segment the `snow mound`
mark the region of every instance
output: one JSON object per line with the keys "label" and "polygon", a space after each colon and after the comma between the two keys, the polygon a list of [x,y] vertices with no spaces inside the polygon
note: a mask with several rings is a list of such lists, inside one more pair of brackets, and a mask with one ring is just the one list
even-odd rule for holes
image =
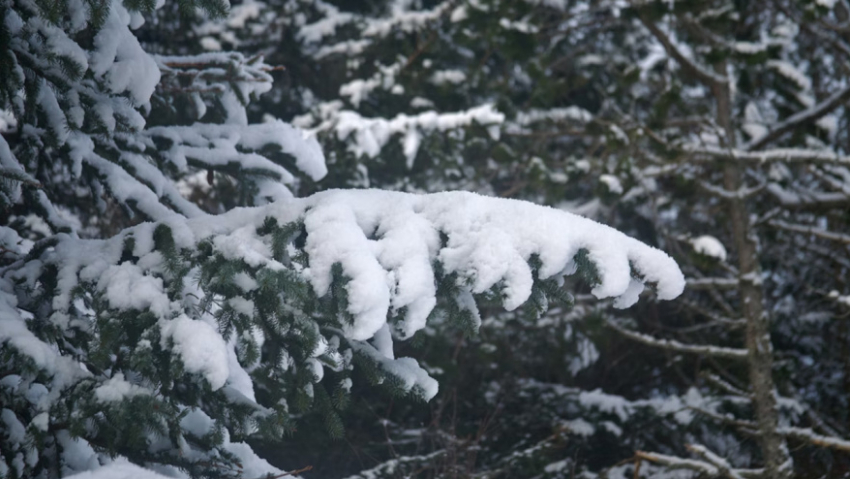
{"label": "snow mound", "polygon": [[[599,279],[592,291],[597,298],[619,297],[618,307],[627,307],[636,302],[644,282],[656,283],[659,299],[673,299],[683,291],[684,279],[676,263],[666,254],[599,223],[565,212],[521,201],[486,197],[464,192],[452,192],[423,195],[368,190],[364,191],[330,191],[305,199],[310,208],[306,215],[307,243],[305,248],[310,258],[309,277],[317,294],[324,295],[331,283],[331,267],[338,262],[352,282],[347,285],[350,299],[349,312],[357,319],[347,332],[354,339],[369,339],[385,323],[388,311],[406,308],[407,317],[400,331],[405,337],[422,328],[436,301],[432,261],[439,260],[446,274],[456,273],[474,294],[482,293],[499,284],[505,309],[513,310],[528,299],[532,288],[532,272],[529,262],[535,254],[541,261],[540,280],[575,272],[575,258],[582,250],[596,267]],[[632,278],[632,266],[639,279]],[[441,245],[441,236],[448,239]]]}
{"label": "snow mound", "polygon": [[708,235],[704,235],[691,239],[691,244],[697,253],[717,259],[721,261],[725,261],[727,257],[727,251],[721,242],[715,237]]}

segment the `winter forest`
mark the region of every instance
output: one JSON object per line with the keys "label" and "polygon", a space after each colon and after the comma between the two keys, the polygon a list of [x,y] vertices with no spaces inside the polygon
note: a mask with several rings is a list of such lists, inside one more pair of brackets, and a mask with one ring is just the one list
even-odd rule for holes
{"label": "winter forest", "polygon": [[0,0],[0,478],[152,479],[639,478],[813,479],[850,477],[850,0]]}

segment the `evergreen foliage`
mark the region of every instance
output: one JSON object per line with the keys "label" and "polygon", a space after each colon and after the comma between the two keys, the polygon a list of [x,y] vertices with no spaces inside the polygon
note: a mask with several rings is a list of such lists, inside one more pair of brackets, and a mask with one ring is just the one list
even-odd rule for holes
{"label": "evergreen foliage", "polygon": [[[193,54],[185,49],[142,45],[134,31],[160,14],[161,2],[37,2],[4,0],[0,28],[0,107],[5,119],[0,144],[2,226],[0,232],[0,478],[128,475],[134,477],[264,477],[285,474],[255,454],[246,441],[273,443],[296,431],[300,424],[317,424],[333,439],[345,434],[341,412],[349,403],[354,380],[360,378],[398,398],[430,401],[438,384],[413,358],[395,356],[393,339],[408,339],[430,324],[446,324],[472,335],[480,328],[479,303],[513,310],[531,298],[535,317],[544,313],[551,298],[567,298],[562,279],[584,266],[595,268],[594,295],[632,304],[646,281],[655,285],[660,299],[673,299],[685,286],[680,270],[669,256],[607,227],[570,214],[525,203],[460,193],[417,195],[376,191],[331,191],[296,200],[298,186],[326,175],[325,159],[317,140],[283,121],[249,122],[246,106],[271,87],[273,70],[261,57],[232,52]],[[173,5],[183,19],[202,11],[209,19],[227,14],[226,3],[180,1]],[[487,107],[439,122],[443,131],[502,118]]]}
{"label": "evergreen foliage", "polygon": [[[847,197],[849,4],[844,0],[762,1],[350,1],[245,0],[228,7],[220,2],[4,2],[0,6],[0,394],[0,475],[56,477],[122,458],[171,475],[257,477],[275,469],[259,460],[242,441],[284,471],[313,463],[315,477],[650,477],[665,474],[697,477],[838,477],[848,469],[846,314]],[[391,298],[380,314],[365,322],[360,271],[341,256],[326,264],[327,282],[313,273],[346,222],[318,231],[319,218],[343,204],[357,213],[356,237],[372,243],[391,243],[385,204],[410,204],[410,197],[313,195],[302,202],[289,197],[332,187],[380,187],[419,193],[456,188],[549,204],[602,221],[672,253],[688,278],[689,290],[677,303],[645,302],[623,311],[589,293],[605,283],[609,264],[593,254],[598,239],[568,248],[569,266],[553,273],[539,250],[518,255],[531,283],[516,310],[516,278],[506,273],[481,281],[480,264],[452,265],[444,256],[463,239],[474,250],[514,251],[455,232],[419,207],[408,219],[428,223],[433,246],[423,263],[434,304],[420,325],[415,302],[404,302],[398,275],[372,289]],[[193,335],[227,350],[228,378],[181,351]],[[648,276],[634,261],[624,270],[638,293]],[[399,265],[371,250],[383,274],[401,275]],[[468,200],[457,196],[451,206],[468,213]]]}
{"label": "evergreen foliage", "polygon": [[[327,478],[365,469],[364,478],[411,473],[444,477],[462,474],[528,477],[572,477],[581,473],[614,477],[650,476],[672,467],[685,476],[756,475],[766,465],[772,478],[794,473],[803,477],[839,476],[847,469],[846,375],[845,281],[848,129],[846,76],[850,9],[846,1],[651,2],[506,0],[487,2],[244,2],[242,22],[223,29],[199,28],[188,35],[267,54],[288,68],[287,90],[257,110],[293,121],[316,132],[335,168],[326,181],[338,186],[373,185],[417,191],[457,187],[556,205],[606,222],[673,253],[690,279],[691,291],[674,306],[652,305],[618,313],[589,303],[579,287],[575,308],[538,316],[536,294],[519,317],[482,309],[480,337],[457,340],[438,328],[419,342],[429,367],[444,371],[444,389],[429,415],[387,402],[391,446],[384,427],[360,426],[375,441],[357,451],[387,462],[353,464],[341,453]],[[567,396],[602,388],[612,401],[668,401],[670,409],[600,417],[591,405],[559,397],[552,402],[566,405],[554,416],[528,387],[536,382],[573,389]],[[760,398],[779,397],[760,412],[752,366],[757,363],[772,376]],[[440,130],[441,118],[488,107],[488,116]],[[536,417],[553,424],[583,420],[591,426],[552,435],[552,427],[539,427]],[[761,359],[754,338],[768,337],[774,358]],[[504,392],[493,403],[472,400],[482,388]],[[504,461],[515,452],[540,457],[506,468]],[[496,419],[489,417],[504,404],[520,405]],[[444,407],[457,408],[452,422],[439,413]],[[370,418],[383,408],[375,406],[360,414]],[[682,403],[695,414],[673,414]],[[409,441],[411,430],[420,430],[422,440]],[[496,345],[499,353],[492,356],[478,354]],[[555,446],[532,449],[539,441]]]}

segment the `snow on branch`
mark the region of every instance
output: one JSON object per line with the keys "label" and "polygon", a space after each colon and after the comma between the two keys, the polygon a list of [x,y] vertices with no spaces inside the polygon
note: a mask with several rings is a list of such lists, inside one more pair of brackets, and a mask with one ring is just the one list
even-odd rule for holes
{"label": "snow on branch", "polygon": [[345,479],[372,479],[380,477],[384,474],[390,474],[406,467],[428,465],[432,464],[433,461],[442,457],[448,454],[445,449],[441,449],[428,454],[412,456],[399,456],[381,463],[370,469],[361,471],[355,475],[349,476]]}
{"label": "snow on branch", "polygon": [[845,207],[850,201],[850,195],[844,192],[826,192],[797,188],[792,185],[787,189],[782,186],[778,183],[771,183],[767,185],[766,191],[785,208],[789,209],[804,210],[822,210]]}
{"label": "snow on branch", "polygon": [[[534,255],[542,262],[537,277],[544,279],[576,272],[576,257],[582,250],[596,269],[599,279],[592,291],[597,298],[617,297],[619,306],[626,307],[636,302],[645,282],[656,283],[659,299],[672,299],[683,291],[684,279],[675,262],[667,255],[605,226],[572,214],[519,201],[491,198],[461,192],[414,195],[377,191],[330,191],[305,199],[308,209],[304,218],[307,235],[305,250],[310,256],[310,276],[314,289],[320,294],[330,286],[330,266],[339,263],[352,280],[348,288],[353,300],[349,310],[363,327],[351,331],[353,338],[369,338],[384,323],[388,309],[406,308],[408,316],[402,329],[406,337],[421,328],[435,301],[431,262],[438,261],[446,274],[456,274],[474,295],[499,287],[505,309],[512,310],[526,301],[531,293],[532,273],[529,262]],[[395,285],[387,290],[387,274]],[[640,279],[632,278],[632,268]]]}
{"label": "snow on branch", "polygon": [[731,466],[727,460],[719,456],[704,446],[699,444],[688,444],[686,447],[689,451],[699,456],[704,460],[714,466],[717,467],[719,474],[732,479],[744,479],[745,476]]}
{"label": "snow on branch", "polygon": [[[777,433],[786,437],[793,438],[816,446],[839,450],[845,452],[850,453],[850,441],[839,437],[819,434],[810,428],[805,428],[786,426],[777,429]],[[693,407],[693,410],[714,420],[741,428],[754,434],[759,434],[759,429],[757,424],[753,421],[741,420],[729,416],[716,413],[700,408]]]}
{"label": "snow on branch", "polygon": [[735,469],[725,460],[701,445],[690,444],[686,446],[689,451],[701,457],[702,460],[688,459],[657,453],[641,451],[636,451],[635,458],[639,460],[644,460],[664,466],[671,469],[683,469],[696,471],[710,477],[725,477],[731,479],[753,479],[762,477],[764,471],[760,469]]}
{"label": "snow on branch", "polygon": [[768,223],[769,225],[781,230],[805,234],[811,235],[815,237],[848,245],[850,245],[850,236],[831,232],[820,228],[804,225],[793,224],[777,220],[773,220]]}
{"label": "snow on branch", "polygon": [[696,62],[694,59],[690,58],[686,55],[682,51],[667,34],[651,21],[642,16],[639,18],[653,36],[659,41],[670,56],[674,59],[688,72],[705,84],[712,87],[719,86],[725,86],[729,83],[727,78],[712,71]]}
{"label": "snow on branch", "polygon": [[699,161],[713,160],[717,159],[743,161],[757,163],[786,162],[791,163],[816,163],[850,165],[850,157],[839,155],[830,151],[793,148],[780,148],[755,152],[736,149],[690,145],[685,145],[684,149],[692,159]]}
{"label": "snow on branch", "polygon": [[738,286],[739,282],[737,278],[687,278],[687,287],[692,290],[701,290],[714,289],[714,288],[723,290],[736,289]]}
{"label": "snow on branch", "polygon": [[[338,101],[320,105],[316,116],[320,123],[309,131],[313,133],[332,131],[340,141],[348,141],[350,151],[356,155],[365,155],[372,158],[376,157],[393,136],[399,136],[408,167],[412,167],[420,146],[424,134],[446,131],[477,124],[487,127],[490,134],[498,138],[500,125],[505,121],[505,115],[497,110],[493,105],[485,104],[463,111],[445,113],[433,111],[424,112],[414,115],[401,114],[391,119],[362,117],[359,113],[349,110],[341,110],[342,104]],[[296,126],[306,128],[312,125],[314,120],[313,115],[305,115],[293,121]]]}
{"label": "snow on branch", "polygon": [[638,451],[635,454],[635,458],[666,466],[672,469],[686,469],[700,472],[712,477],[718,476],[720,472],[717,467],[707,462],[698,460],[681,458],[674,456],[657,453]]}
{"label": "snow on branch", "polygon": [[815,433],[811,428],[785,427],[780,427],[777,432],[782,435],[807,442],[813,445],[842,451],[850,453],[850,441],[840,438],[832,436],[826,436]]}
{"label": "snow on branch", "polygon": [[[437,277],[433,264],[439,263],[443,277],[455,275],[458,287],[468,295],[496,290],[507,310],[515,309],[530,297],[535,273],[540,280],[576,273],[580,256],[594,268],[598,280],[591,292],[598,298],[616,297],[619,308],[635,303],[646,281],[655,285],[659,299],[675,299],[686,285],[681,271],[670,256],[608,227],[569,213],[516,200],[498,199],[460,192],[419,195],[372,190],[358,191],[335,190],[249,209],[238,209],[223,215],[165,219],[162,224],[170,228],[175,248],[193,250],[204,240],[225,258],[244,262],[251,267],[277,271],[287,267],[274,258],[272,240],[256,232],[268,217],[282,224],[303,223],[306,238],[303,249],[309,259],[309,267],[299,272],[321,298],[332,287],[334,269],[341,266],[348,298],[347,309],[353,320],[343,328],[346,339],[369,340],[387,323],[387,315],[405,313],[395,330],[402,337],[409,337],[423,326],[437,303]],[[181,306],[171,300],[161,279],[148,273],[165,268],[164,257],[154,249],[157,224],[144,223],[106,241],[92,241],[61,235],[55,248],[44,253],[43,262],[59,266],[57,290],[53,300],[54,318],[68,317],[77,284],[93,281],[112,307],[120,310],[147,309],[163,320],[163,336],[181,337],[173,321],[188,321]],[[198,362],[198,371],[219,386],[226,376]],[[127,240],[131,239],[138,263],[120,262]],[[736,350],[706,347],[697,349],[737,357]],[[18,279],[33,278],[33,273],[13,273]],[[534,273],[529,263],[536,257],[540,266]]]}
{"label": "snow on branch", "polygon": [[626,337],[647,345],[679,352],[705,355],[731,359],[746,359],[748,354],[747,349],[738,349],[714,346],[685,344],[674,340],[660,339],[647,335],[627,330],[612,322],[608,321],[605,325]]}
{"label": "snow on branch", "polygon": [[786,134],[803,125],[814,122],[823,117],[846,102],[850,97],[850,85],[833,94],[822,102],[795,114],[783,121],[775,125],[765,134],[755,139],[749,143],[743,146],[743,150],[750,152],[757,150],[777,140]]}
{"label": "snow on branch", "polygon": [[437,20],[449,11],[453,5],[453,1],[444,1],[429,9],[415,9],[405,2],[395,2],[386,16],[380,17],[369,17],[342,11],[329,3],[322,1],[317,1],[314,6],[321,16],[318,20],[303,26],[298,31],[297,38],[305,44],[310,45],[322,44],[324,39],[335,35],[337,27],[345,25],[355,24],[360,31],[360,36],[367,38],[380,38],[385,37],[395,30],[406,32],[412,32],[420,30],[430,23]]}

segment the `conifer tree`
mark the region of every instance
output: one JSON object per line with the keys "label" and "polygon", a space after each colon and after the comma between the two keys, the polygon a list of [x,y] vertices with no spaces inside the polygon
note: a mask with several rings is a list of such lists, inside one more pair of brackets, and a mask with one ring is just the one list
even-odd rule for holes
{"label": "conifer tree", "polygon": [[[542,312],[550,298],[565,297],[564,276],[586,274],[592,294],[626,307],[635,303],[646,282],[654,286],[660,300],[679,296],[685,283],[677,264],[664,253],[608,227],[568,213],[523,202],[458,192],[423,195],[381,191],[329,191],[295,199],[298,186],[326,175],[325,159],[316,139],[280,120],[249,123],[245,105],[271,88],[270,66],[260,57],[231,52],[184,55],[185,51],[148,53],[134,33],[163,6],[160,2],[37,2],[4,0],[0,14],[0,105],[4,120],[0,147],[2,224],[0,235],[0,477],[62,477],[84,472],[83,477],[279,477],[286,474],[257,456],[245,441],[251,438],[278,440],[306,418],[317,417],[332,437],[342,433],[339,411],[349,402],[353,370],[395,395],[429,401],[437,393],[437,382],[411,357],[396,357],[393,341],[411,338],[429,324],[445,322],[473,332],[481,325],[479,305],[486,301],[512,311],[528,301]],[[227,13],[224,3],[179,1],[178,10],[218,17]],[[485,126],[496,113],[484,107],[452,121]],[[203,208],[189,197],[204,181],[212,190]]]}
{"label": "conifer tree", "polygon": [[[464,472],[570,477],[573,471],[632,477],[671,468],[707,475],[835,475],[847,468],[846,383],[835,378],[846,377],[845,277],[847,113],[847,2],[785,1],[744,2],[587,1],[400,2],[269,2],[296,14],[285,17],[266,16],[259,4],[245,4],[257,14],[230,28],[197,30],[198,44],[218,42],[276,54],[281,63],[310,75],[294,76],[285,101],[262,106],[264,110],[315,131],[337,169],[328,180],[341,185],[382,185],[413,190],[458,187],[555,204],[605,221],[673,252],[686,269],[692,291],[677,304],[615,313],[578,297],[578,307],[532,319],[500,314],[473,344],[528,344],[527,354],[485,359],[471,352],[457,376],[491,381],[494,402],[466,408],[466,440],[458,432],[451,441],[420,442],[382,464],[369,473],[391,475],[397,466],[449,475]],[[540,342],[585,353],[557,363],[575,373],[542,373],[525,365],[540,365],[552,351]],[[503,426],[480,413],[509,405],[516,414]],[[480,107],[488,116],[469,123],[439,120],[471,118]],[[434,355],[426,360],[444,367],[458,358]],[[548,327],[562,328],[570,340],[554,341]],[[400,435],[410,433],[412,420],[389,428]],[[460,429],[453,424],[432,433],[440,438]],[[568,439],[588,442],[586,448],[563,446]],[[487,423],[496,430],[480,436],[475,428]],[[605,394],[587,395],[598,386]]]}

